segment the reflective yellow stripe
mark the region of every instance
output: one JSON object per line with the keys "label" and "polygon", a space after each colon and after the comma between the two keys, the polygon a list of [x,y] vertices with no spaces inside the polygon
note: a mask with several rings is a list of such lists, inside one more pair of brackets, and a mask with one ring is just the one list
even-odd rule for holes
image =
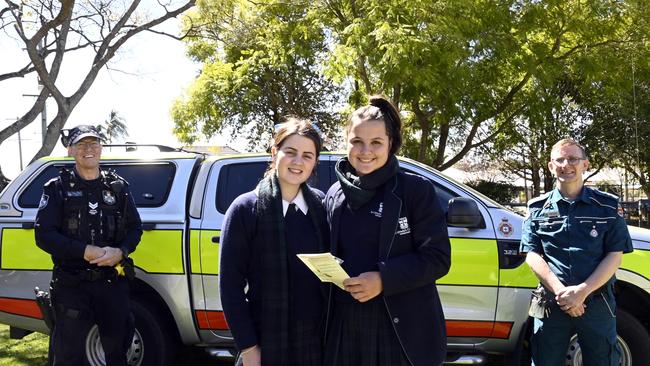
{"label": "reflective yellow stripe", "polygon": [[624,254],[622,258],[622,264],[620,268],[634,272],[641,275],[650,280],[650,266],[647,264],[650,263],[650,251],[636,249],[631,253]]}
{"label": "reflective yellow stripe", "polygon": [[190,242],[191,268],[191,272],[195,274],[206,274],[215,275],[219,274],[219,251],[220,245],[212,242],[212,236],[220,236],[220,230],[192,230],[190,234]]}
{"label": "reflective yellow stripe", "polygon": [[2,232],[1,259],[0,268],[22,270],[28,269],[33,270],[51,270],[53,267],[51,256],[36,246],[33,229],[9,228],[3,228]]}
{"label": "reflective yellow stripe", "polygon": [[535,288],[539,281],[533,273],[529,266],[523,261],[518,267],[511,269],[502,269],[500,272],[500,286],[507,287],[520,287]]}
{"label": "reflective yellow stripe", "polygon": [[191,230],[189,238],[190,268],[190,273],[195,274],[200,273],[201,260],[199,250],[200,252],[200,247],[199,243],[200,237],[200,230]]}
{"label": "reflective yellow stripe", "polygon": [[454,238],[450,238],[451,244],[451,271],[445,276],[436,282],[439,284],[456,285],[467,285],[498,286],[498,253],[496,240],[490,239]]}
{"label": "reflective yellow stripe", "polygon": [[[137,267],[149,273],[184,273],[182,255],[182,230],[156,230],[144,232],[142,239],[135,252],[131,255]],[[33,229],[5,228],[2,231],[1,260],[0,265],[1,269],[35,270],[51,270],[53,266],[50,255],[36,246]]]}
{"label": "reflective yellow stripe", "polygon": [[182,230],[153,230],[144,232],[140,243],[137,247],[135,252],[131,256],[134,260],[136,266],[149,273],[169,273],[180,274],[184,273],[182,254]]}

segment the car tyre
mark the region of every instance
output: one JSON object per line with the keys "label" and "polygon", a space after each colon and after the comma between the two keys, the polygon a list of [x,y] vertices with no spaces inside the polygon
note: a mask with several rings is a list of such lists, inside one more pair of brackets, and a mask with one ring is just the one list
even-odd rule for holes
{"label": "car tyre", "polygon": [[650,343],[650,336],[644,326],[639,321],[639,320],[626,311],[617,308],[617,332],[623,343],[621,348],[627,347],[631,356],[631,361],[621,366],[644,365],[650,365],[650,349],[648,346]]}
{"label": "car tyre", "polygon": [[[650,350],[647,345],[650,344],[650,337],[647,331],[644,327],[634,316],[623,310],[617,308],[617,341],[621,352],[619,366],[650,365]],[[572,366],[583,365],[582,358],[582,353],[575,334],[571,339],[569,347],[567,351],[566,366]]]}
{"label": "car tyre", "polygon": [[[132,306],[132,310],[135,320],[135,332],[132,344],[127,354],[127,364],[130,366],[172,366],[177,348],[177,343],[174,337],[170,336],[173,332],[168,329],[169,327],[164,317],[160,316],[155,307],[147,302],[141,302],[135,299],[131,301]],[[86,344],[86,353],[89,366],[105,366],[105,361],[104,353],[100,343],[98,330],[96,325],[89,329]]]}
{"label": "car tyre", "polygon": [[173,332],[169,329],[168,323],[165,318],[161,316],[154,306],[148,303],[135,300],[132,303],[133,313],[135,317],[135,324],[136,328],[142,337],[142,350],[144,354],[142,361],[141,366],[172,366],[177,348],[177,344],[176,339],[172,336]]}

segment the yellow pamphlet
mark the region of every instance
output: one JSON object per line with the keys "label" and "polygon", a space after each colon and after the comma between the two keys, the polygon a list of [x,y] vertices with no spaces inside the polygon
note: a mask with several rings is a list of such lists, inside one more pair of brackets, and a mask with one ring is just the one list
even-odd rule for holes
{"label": "yellow pamphlet", "polygon": [[298,258],[302,260],[309,269],[323,282],[331,282],[333,283],[342,289],[344,289],[343,280],[344,280],[350,277],[341,266],[342,260],[334,256],[330,253],[317,253],[315,254],[297,254]]}

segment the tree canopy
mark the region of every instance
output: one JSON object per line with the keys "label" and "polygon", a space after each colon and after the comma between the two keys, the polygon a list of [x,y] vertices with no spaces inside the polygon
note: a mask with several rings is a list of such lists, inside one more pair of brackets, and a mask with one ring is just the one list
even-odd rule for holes
{"label": "tree canopy", "polygon": [[603,161],[611,165],[621,167],[631,174],[639,183],[646,196],[650,197],[650,148],[647,143],[650,139],[650,44],[647,40],[645,46],[623,49],[619,51],[627,56],[625,62],[616,63],[614,59],[607,72],[594,82],[594,87],[584,91],[582,105],[589,115],[590,124],[583,129],[582,133],[589,149],[592,160]]}
{"label": "tree canopy", "polygon": [[[304,116],[318,120],[329,114],[332,122],[344,120],[345,112],[362,104],[367,94],[382,93],[392,98],[405,116],[405,143],[401,153],[441,169],[449,167],[477,148],[513,147],[524,143],[521,138],[547,139],[576,130],[572,122],[584,123],[574,105],[571,88],[586,90],[597,75],[609,69],[600,55],[614,53],[647,37],[638,27],[648,14],[640,1],[576,0],[487,0],[422,1],[412,0],[324,0],[287,2],[278,0],[248,1],[203,0],[186,27],[197,30],[188,44],[189,53],[204,64],[203,70],[186,95],[177,102],[173,110],[178,136],[190,141],[200,133],[211,135],[224,126],[255,126],[265,131],[282,115],[300,111]],[[318,99],[317,110],[306,108],[291,96],[295,90]],[[533,141],[527,151],[546,152]],[[348,102],[341,109],[340,100]]]}
{"label": "tree canopy", "polygon": [[[32,160],[42,157],[50,153],[58,140],[60,131],[74,109],[78,105],[103,69],[129,39],[143,32],[163,33],[157,27],[167,20],[178,16],[193,6],[194,0],[167,1],[143,4],[141,0],[116,1],[90,0],[86,1],[68,0],[25,0],[18,2],[4,0],[4,5],[0,5],[0,36],[18,40],[17,46],[24,48],[27,55],[24,65],[14,70],[0,69],[0,82],[36,73],[42,87],[32,106],[21,115],[15,123],[0,131],[0,144],[32,122],[45,107],[46,99],[51,97],[56,104],[56,113],[48,124],[43,144]],[[70,59],[70,53],[90,52],[86,68],[79,67],[80,83],[70,92],[62,91],[59,73],[64,62]],[[0,170],[0,179],[4,177]]]}
{"label": "tree canopy", "polygon": [[310,119],[327,132],[338,123],[334,108],[340,99],[341,91],[323,75],[321,68],[327,45],[326,35],[318,17],[301,2],[251,1],[210,0],[197,2],[197,11],[192,13],[186,22],[186,29],[191,36],[187,42],[189,55],[203,64],[202,70],[185,97],[178,99],[172,108],[172,114],[176,124],[175,132],[183,142],[191,143],[200,135],[211,136],[227,127],[237,134],[248,134],[251,147],[261,146],[273,130],[273,126],[283,121],[287,115]]}

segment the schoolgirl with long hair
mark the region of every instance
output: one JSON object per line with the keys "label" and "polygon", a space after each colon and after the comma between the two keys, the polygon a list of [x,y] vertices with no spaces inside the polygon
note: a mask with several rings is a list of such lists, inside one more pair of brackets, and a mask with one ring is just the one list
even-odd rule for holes
{"label": "schoolgirl with long hair", "polygon": [[289,366],[322,366],[322,343],[324,286],[295,255],[301,253],[315,253],[327,251],[328,229],[322,202],[323,193],[309,187],[306,183],[317,164],[322,143],[318,130],[307,120],[291,119],[277,127],[271,146],[271,163],[265,175],[254,191],[248,192],[235,199],[226,213],[222,230],[220,262],[220,291],[224,314],[241,355],[240,360],[244,366]]}

